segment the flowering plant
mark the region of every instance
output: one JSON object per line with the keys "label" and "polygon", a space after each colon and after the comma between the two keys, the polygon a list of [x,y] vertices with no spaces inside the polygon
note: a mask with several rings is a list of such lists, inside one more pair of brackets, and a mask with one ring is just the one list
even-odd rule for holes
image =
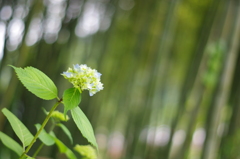
{"label": "flowering plant", "polygon": [[[88,90],[90,95],[91,96],[103,89],[103,85],[100,81],[101,74],[94,69],[92,69],[86,65],[79,65],[77,64],[70,68],[65,72],[61,73],[67,80],[73,84],[73,88],[66,89],[63,93],[62,99],[58,97],[58,89],[50,78],[38,69],[31,67],[27,67],[23,69],[12,66],[14,69],[19,79],[22,83],[27,89],[38,97],[47,100],[57,99],[57,101],[48,113],[44,108],[45,115],[47,115],[45,119],[42,124],[36,124],[37,133],[34,137],[29,130],[25,126],[17,117],[6,108],[2,109],[3,114],[5,115],[12,127],[15,133],[18,137],[22,143],[22,146],[7,135],[0,131],[0,138],[4,145],[15,152],[19,157],[19,159],[32,159],[36,157],[41,149],[44,145],[50,146],[56,143],[61,153],[63,153],[70,159],[77,159],[74,153],[62,142],[57,138],[53,132],[54,126],[59,126],[68,137],[72,144],[73,140],[70,132],[67,128],[62,122],[66,122],[70,119],[66,113],[70,111],[73,120],[83,136],[88,140],[90,144],[98,150],[98,147],[91,124],[88,119],[82,111],[78,106],[81,101],[81,94],[83,90]],[[81,146],[77,144],[74,149],[76,151],[85,158],[90,159],[96,159],[95,149],[90,146]],[[32,147],[35,141],[39,138],[42,143],[33,155],[29,156],[28,153]],[[52,118],[52,129],[47,132],[43,129],[48,122]],[[55,110],[61,102],[64,106],[64,111],[63,113],[59,111]],[[85,153],[89,152],[89,154]]]}
{"label": "flowering plant", "polygon": [[103,85],[100,81],[101,73],[97,72],[97,70],[93,69],[92,69],[86,65],[85,64],[81,65],[76,64],[73,68],[74,69],[70,68],[65,72],[64,71],[62,75],[72,83],[74,87],[78,89],[81,93],[84,90],[89,90],[90,97],[91,96],[92,96],[99,91],[103,89]]}

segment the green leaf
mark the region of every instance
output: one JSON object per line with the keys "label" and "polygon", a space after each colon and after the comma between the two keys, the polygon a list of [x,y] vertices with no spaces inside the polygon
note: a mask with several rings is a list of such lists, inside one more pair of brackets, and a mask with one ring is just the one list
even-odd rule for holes
{"label": "green leaf", "polygon": [[10,67],[13,67],[18,77],[22,83],[27,89],[38,97],[46,100],[50,100],[55,98],[59,98],[57,96],[57,88],[50,78],[38,69],[31,67],[27,67],[23,69],[12,66]]}
{"label": "green leaf", "polygon": [[82,157],[82,158],[93,159],[97,159],[96,148],[95,150],[92,146],[88,145],[79,145],[77,144],[74,148],[75,151],[79,153]]}
{"label": "green leaf", "polygon": [[58,139],[54,133],[54,132],[51,131],[49,134],[54,138],[55,142],[58,147],[60,152],[66,154],[66,156],[70,159],[77,159],[74,153],[63,143]]}
{"label": "green leaf", "polygon": [[64,114],[66,114],[68,110],[70,110],[78,106],[81,100],[81,95],[78,89],[76,88],[70,88],[66,90],[65,89],[63,96],[64,110]]}
{"label": "green leaf", "polygon": [[98,150],[98,146],[95,138],[92,126],[88,119],[79,107],[77,107],[73,109],[72,108],[71,112],[73,119],[78,128],[84,137]]}
{"label": "green leaf", "polygon": [[22,158],[25,159],[36,159],[33,157],[29,156],[25,154],[26,155]]}
{"label": "green leaf", "polygon": [[[40,134],[39,137],[39,138],[45,145],[50,146],[54,144],[55,142],[54,137],[53,137],[50,135],[43,129]],[[40,129],[41,125],[39,124],[35,124],[35,126],[37,129],[38,131]]]}
{"label": "green leaf", "polygon": [[52,131],[48,134],[50,135],[55,138],[54,139],[55,141],[56,136],[54,132]]}
{"label": "green leaf", "polygon": [[11,125],[11,126],[18,137],[21,141],[23,145],[23,147],[25,147],[29,145],[34,137],[33,136],[30,132],[20,120],[12,113],[7,109],[5,108],[3,109],[2,110],[3,114],[6,116]]}
{"label": "green leaf", "polygon": [[12,150],[18,154],[18,156],[22,156],[21,155],[23,152],[23,148],[14,140],[7,135],[1,132],[0,133],[0,138],[5,146]]}
{"label": "green leaf", "polygon": [[60,123],[56,125],[59,126],[68,137],[70,140],[72,144],[73,142],[73,140],[70,132],[66,126]]}
{"label": "green leaf", "polygon": [[57,146],[58,146],[60,152],[66,154],[66,156],[70,159],[77,159],[74,153],[64,144],[58,139],[55,137],[55,141]]}
{"label": "green leaf", "polygon": [[45,108],[42,107],[42,109],[45,115],[47,116],[49,112],[47,112]]}

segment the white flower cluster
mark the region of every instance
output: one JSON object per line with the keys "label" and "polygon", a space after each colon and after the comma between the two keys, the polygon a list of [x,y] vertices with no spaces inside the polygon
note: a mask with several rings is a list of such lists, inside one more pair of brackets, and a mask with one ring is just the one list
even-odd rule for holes
{"label": "white flower cluster", "polygon": [[69,68],[65,73],[64,71],[62,75],[72,83],[74,87],[79,89],[80,93],[81,92],[84,90],[89,90],[89,92],[90,96],[94,95],[94,94],[103,89],[103,85],[100,81],[100,79],[101,73],[97,72],[97,70],[91,68],[84,64],[83,65],[75,64],[77,65],[73,65],[73,69],[71,68]]}

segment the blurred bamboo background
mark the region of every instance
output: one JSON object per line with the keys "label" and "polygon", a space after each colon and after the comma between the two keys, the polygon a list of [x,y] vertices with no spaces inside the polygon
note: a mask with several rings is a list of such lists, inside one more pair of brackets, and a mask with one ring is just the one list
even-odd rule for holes
{"label": "blurred bamboo background", "polygon": [[[72,86],[60,74],[74,64],[86,64],[102,73],[101,79],[104,86],[104,90],[89,98],[88,92],[83,92],[82,99],[80,106],[92,123],[99,146],[99,159],[240,159],[240,69],[240,46],[240,0],[149,0],[145,1],[135,0],[0,0],[0,108],[8,108],[35,134],[34,123],[42,123],[45,116],[41,108],[44,107],[48,111],[55,101],[44,101],[36,97],[25,89],[19,81],[9,64],[20,67],[31,66],[38,68],[49,76],[56,84],[59,89],[59,96],[61,96],[64,90]],[[57,147],[45,147],[38,155],[61,159],[67,158],[58,152]],[[65,124],[71,131],[76,144],[87,144],[86,140],[80,135],[73,122],[69,121]],[[0,130],[17,139],[9,124],[0,112]],[[10,159],[17,157],[1,143],[0,148],[0,159]],[[63,138],[63,142],[70,147],[73,147],[61,131],[56,130],[57,135]],[[62,105],[58,109],[63,110]]]}

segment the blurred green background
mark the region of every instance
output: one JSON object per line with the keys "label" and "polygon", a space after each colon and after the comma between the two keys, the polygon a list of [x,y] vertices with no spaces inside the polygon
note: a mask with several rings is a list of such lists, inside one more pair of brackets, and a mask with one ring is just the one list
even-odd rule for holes
{"label": "blurred green background", "polygon": [[[111,0],[0,0],[0,109],[7,108],[13,112],[29,129],[32,133],[36,133],[34,123],[41,123],[45,117],[41,107],[49,110],[55,101],[43,101],[27,91],[19,81],[9,64],[19,67],[32,66],[38,68],[49,76],[55,83],[59,90],[59,96],[62,96],[63,91],[72,85],[60,75],[74,64],[86,64],[102,73],[101,81],[104,85],[104,90],[90,98],[87,91],[83,92],[80,107],[92,123],[99,146],[99,159],[235,159],[240,158],[240,60],[240,0]],[[44,147],[38,156],[47,156],[58,159],[65,159],[66,157],[58,152],[57,146]],[[87,144],[86,140],[82,137],[73,122],[69,121],[65,124],[71,131],[74,138],[74,144]],[[19,141],[4,116],[0,112],[0,130]],[[14,159],[18,157],[0,143],[0,159]],[[73,147],[63,132],[56,129],[56,133],[68,147]],[[59,110],[63,110],[63,106],[59,106]],[[40,144],[38,140],[35,148]]]}

